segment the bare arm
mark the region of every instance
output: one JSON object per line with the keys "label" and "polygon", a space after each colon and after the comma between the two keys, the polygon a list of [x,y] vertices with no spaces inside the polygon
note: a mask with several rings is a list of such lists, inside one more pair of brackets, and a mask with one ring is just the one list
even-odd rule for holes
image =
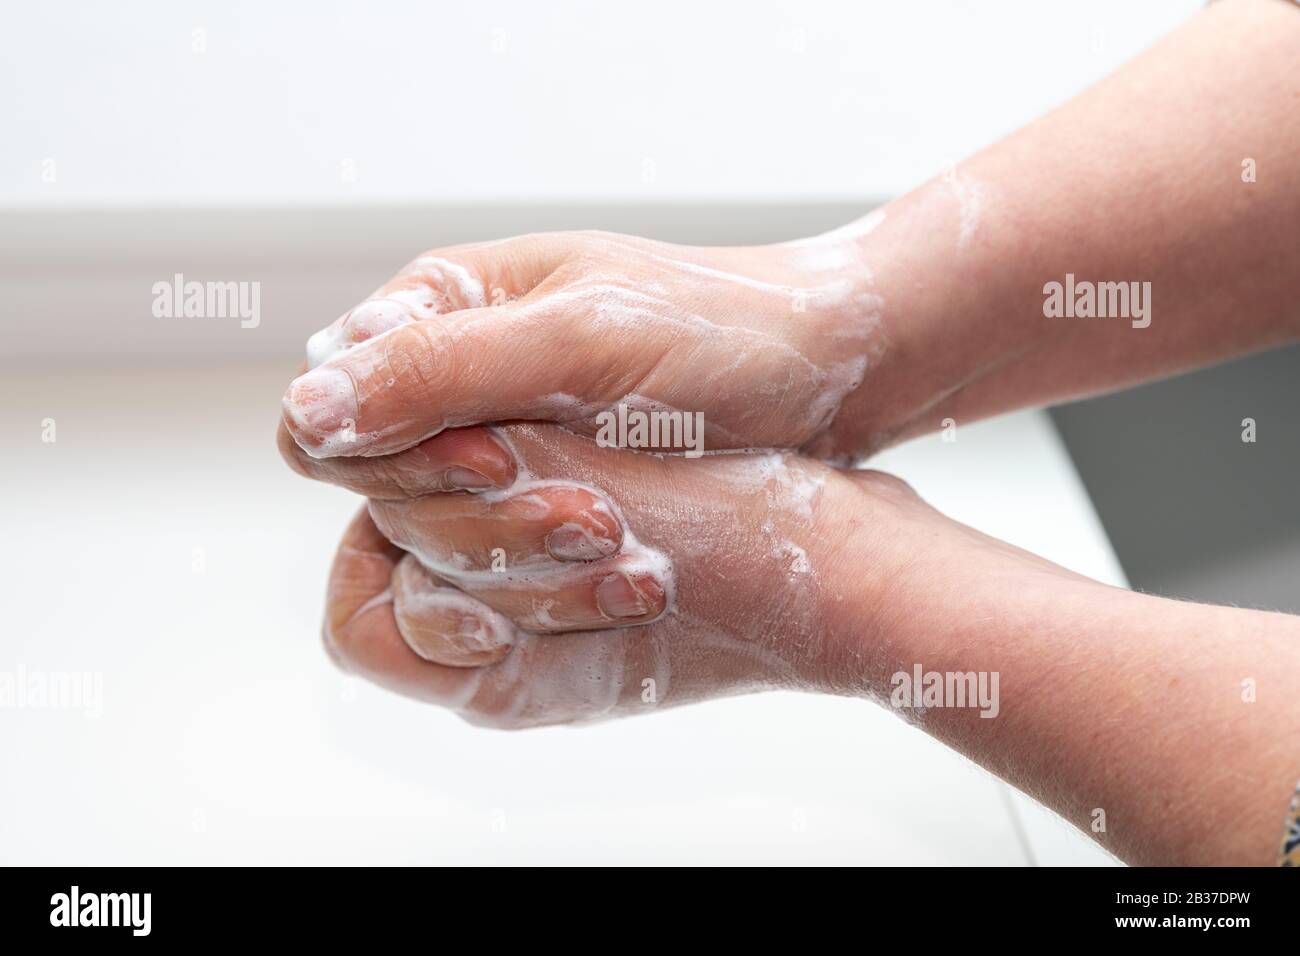
{"label": "bare arm", "polygon": [[[709,448],[798,447],[822,456],[855,456],[939,426],[946,416],[961,421],[1115,388],[1293,340],[1300,331],[1300,107],[1300,8],[1280,0],[1223,0],[1089,92],[854,226],[802,242],[760,247],[700,248],[592,233],[551,234],[438,250],[418,259],[313,340],[309,357],[320,367],[295,382],[285,396],[285,424],[293,439],[314,457],[343,459],[399,454],[446,428],[514,419],[558,421],[589,432],[598,413],[623,402],[702,414]],[[1052,282],[1063,286],[1055,317],[1044,290]],[[1119,317],[1067,317],[1105,308]]]}
{"label": "bare arm", "polygon": [[[880,366],[848,400],[834,428],[838,447],[878,447],[896,439],[937,429],[945,416],[966,422],[1018,407],[1054,402],[1129,385],[1294,340],[1300,335],[1300,46],[1300,6],[1278,0],[1227,0],[1210,5],[1184,27],[1091,90],[885,209],[883,223],[862,240],[884,298],[889,347]],[[1083,318],[1090,293],[1093,313],[1135,292],[1120,316]],[[1049,303],[1048,283],[1060,284],[1062,296]]]}
{"label": "bare arm", "polygon": [[[457,710],[473,721],[511,728],[637,715],[715,697],[778,687],[875,699],[1042,801],[1122,858],[1138,864],[1275,864],[1289,798],[1300,777],[1300,617],[1168,601],[1104,586],[953,522],[925,504],[900,482],[875,472],[841,472],[793,455],[650,456],[601,447],[552,426],[526,425],[502,429],[533,478],[500,495],[439,494],[374,501],[349,532],[332,571],[326,639],[346,666],[403,693]],[[603,548],[586,554],[554,548],[555,534],[585,527]],[[927,697],[929,675],[975,688],[965,696]],[[641,594],[612,605],[603,590],[626,577]],[[495,550],[506,557],[505,575],[491,572]]]}
{"label": "bare arm", "polygon": [[[916,587],[884,607],[863,607],[859,613],[889,620],[890,674],[924,671],[945,674],[998,673],[998,708],[992,720],[973,707],[927,709],[916,719],[927,731],[1040,800],[1128,863],[1146,865],[1273,865],[1277,863],[1288,803],[1300,780],[1300,619],[1289,615],[1185,603],[1112,588],[1047,567],[1035,568],[1025,555],[975,557],[940,545],[914,567]],[[878,671],[871,679],[892,694],[889,676]]]}

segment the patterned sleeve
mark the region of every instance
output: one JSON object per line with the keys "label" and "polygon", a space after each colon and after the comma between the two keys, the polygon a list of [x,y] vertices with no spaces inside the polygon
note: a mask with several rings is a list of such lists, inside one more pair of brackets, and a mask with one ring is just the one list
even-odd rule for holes
{"label": "patterned sleeve", "polygon": [[1287,816],[1284,832],[1279,851],[1278,865],[1284,867],[1300,867],[1300,784],[1298,784],[1291,801]]}

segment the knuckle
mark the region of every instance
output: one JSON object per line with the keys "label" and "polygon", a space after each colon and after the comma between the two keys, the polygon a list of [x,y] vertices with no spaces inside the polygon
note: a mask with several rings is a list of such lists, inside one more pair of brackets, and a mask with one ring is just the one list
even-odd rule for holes
{"label": "knuckle", "polygon": [[448,371],[454,366],[453,339],[436,319],[429,319],[407,325],[382,338],[381,367],[376,370],[381,381],[371,383],[372,387],[394,387],[418,401],[432,397],[438,385],[445,382]]}
{"label": "knuckle", "polygon": [[906,481],[894,475],[873,469],[866,469],[854,473],[857,480],[869,490],[883,496],[898,500],[913,500],[919,498],[913,487]]}
{"label": "knuckle", "polygon": [[401,499],[416,499],[430,492],[429,477],[414,473],[400,453],[398,455],[386,456],[369,459],[367,463],[373,474],[374,488],[367,492],[372,497],[379,497]]}
{"label": "knuckle", "polygon": [[564,264],[560,268],[581,274],[586,272],[601,264],[608,262],[610,248],[615,234],[593,230],[574,233]]}

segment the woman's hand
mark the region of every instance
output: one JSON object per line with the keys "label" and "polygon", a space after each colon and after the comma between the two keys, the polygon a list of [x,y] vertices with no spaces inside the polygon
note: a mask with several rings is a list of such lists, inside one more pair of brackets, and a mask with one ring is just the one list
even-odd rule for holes
{"label": "woman's hand", "polygon": [[473,722],[516,727],[626,715],[727,694],[777,687],[842,692],[882,686],[883,658],[865,649],[886,647],[890,616],[876,610],[909,603],[898,591],[919,539],[938,552],[937,533],[956,526],[925,506],[901,482],[875,472],[847,473],[789,454],[728,454],[692,460],[605,449],[553,425],[503,427],[497,440],[508,444],[526,471],[512,489],[487,495],[434,495],[373,501],[348,530],[330,577],[326,642],[346,666],[406,694],[454,708]]}
{"label": "woman's hand", "polygon": [[[327,648],[346,668],[403,693],[453,709],[474,723],[515,728],[647,713],[659,708],[771,687],[873,697],[1039,799],[1130,863],[1272,863],[1295,779],[1294,741],[1300,733],[1300,627],[1291,616],[1190,604],[1104,587],[950,521],[925,505],[902,483],[876,472],[843,472],[795,455],[716,455],[693,460],[603,449],[551,425],[523,425],[500,430],[524,469],[520,483],[503,492],[406,498],[394,490],[359,515],[346,534],[330,576],[325,633]],[[611,601],[600,589],[625,577],[634,589]],[[1097,831],[1098,809],[1109,825]]]}
{"label": "woman's hand", "polygon": [[401,452],[448,428],[520,419],[553,421],[593,434],[595,415],[618,405],[702,414],[707,448],[802,447],[825,435],[846,395],[860,384],[884,350],[883,308],[860,244],[879,216],[837,233],[800,243],[749,248],[694,248],[605,233],[546,234],[434,251],[413,261],[369,299],[311,338],[307,350],[311,371],[293,381],[284,398],[284,423],[298,444],[312,457],[377,456]]}
{"label": "woman's hand", "polygon": [[[311,343],[313,371],[288,391],[280,446],[296,469],[377,498],[349,529],[331,573],[326,643],[344,665],[398,690],[502,727],[592,719],[773,686],[884,697],[916,676],[927,684],[920,706],[892,700],[931,733],[1042,800],[1131,863],[1273,863],[1280,820],[1295,789],[1294,743],[1300,733],[1300,627],[1293,616],[1185,604],[1100,586],[944,519],[886,476],[835,471],[798,456],[730,455],[690,460],[608,451],[552,426],[444,430],[526,416],[590,429],[595,414],[620,402],[704,413],[710,447],[796,446],[825,457],[856,454],[958,420],[1122,386],[1295,339],[1300,275],[1294,238],[1300,178],[1290,94],[1300,15],[1288,4],[1225,0],[1085,95],[889,206],[885,215],[812,242],[753,249],[690,249],[607,235],[542,236],[450,249],[420,260]],[[1131,307],[1061,314],[1044,299],[1052,285],[1074,280],[1130,289]],[[999,690],[987,709],[947,692],[980,677]],[[1112,163],[1096,143],[1124,143],[1126,163]],[[420,496],[454,489],[495,490],[483,495]]]}
{"label": "woman's hand", "polygon": [[[1300,338],[1300,242],[1300,127],[1294,121],[1295,54],[1300,14],[1293,4],[1229,0],[1211,5],[1168,39],[1078,98],[848,228],[812,240],[766,247],[695,248],[598,233],[543,235],[441,250],[417,260],[363,304],[315,338],[309,353],[319,368],[294,382],[284,400],[284,419],[300,445],[316,457],[373,456],[407,449],[445,428],[518,419],[558,421],[589,430],[595,414],[620,404],[703,413],[708,448],[793,447],[827,459],[859,456],[909,436],[1008,410],[1098,393]],[[1125,162],[1115,163],[1100,143],[1123,143]]]}

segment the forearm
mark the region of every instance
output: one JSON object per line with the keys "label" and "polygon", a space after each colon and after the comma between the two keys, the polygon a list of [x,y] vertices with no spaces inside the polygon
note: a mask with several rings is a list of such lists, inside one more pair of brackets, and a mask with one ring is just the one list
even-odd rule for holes
{"label": "forearm", "polygon": [[984,674],[985,686],[997,688],[993,706],[904,708],[922,728],[1042,801],[1127,862],[1143,864],[1275,864],[1288,801],[1300,776],[1300,619],[1286,615],[1182,603],[1101,586],[1001,545],[964,555],[954,548],[918,560],[911,577],[930,585],[894,589],[891,608],[860,609],[885,622],[874,653],[863,647],[870,689],[888,695],[917,674]]}
{"label": "forearm", "polygon": [[[1300,8],[1277,0],[1227,0],[1212,5],[1165,41],[1078,98],[884,209],[884,221],[861,240],[883,308],[886,346],[880,361],[846,403],[835,424],[838,447],[873,448],[939,427],[945,417],[968,421],[1018,407],[1052,402],[1120,387],[1292,340],[1300,335],[1300,130],[1295,120],[1300,87],[1294,65],[1300,50]],[[1125,282],[1134,295],[1118,316],[1088,317],[1086,285],[1094,284],[1093,314],[1123,302],[1094,287]],[[1061,295],[1049,303],[1048,283],[1060,283]]]}

